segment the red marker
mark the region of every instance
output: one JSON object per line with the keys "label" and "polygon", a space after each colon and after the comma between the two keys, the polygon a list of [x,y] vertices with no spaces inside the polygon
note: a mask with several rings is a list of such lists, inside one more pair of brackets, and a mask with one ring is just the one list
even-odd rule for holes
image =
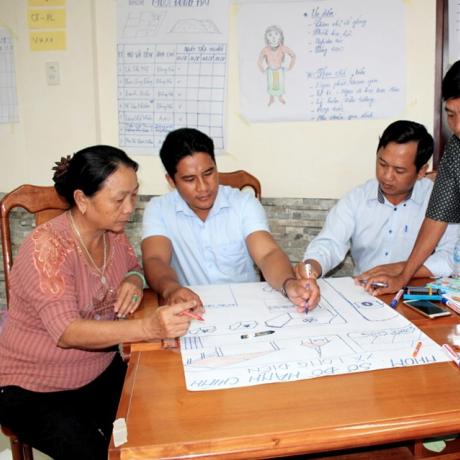
{"label": "red marker", "polygon": [[422,343],[420,340],[416,345],[414,350],[412,354],[412,357],[415,358],[420,350],[422,345]]}
{"label": "red marker", "polygon": [[205,321],[203,317],[199,315],[188,310],[185,310],[181,312],[181,315],[187,316],[194,319],[201,321]]}

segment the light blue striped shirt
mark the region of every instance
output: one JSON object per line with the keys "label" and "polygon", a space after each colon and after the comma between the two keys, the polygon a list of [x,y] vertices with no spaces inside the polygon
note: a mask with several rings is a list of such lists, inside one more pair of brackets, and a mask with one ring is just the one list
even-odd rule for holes
{"label": "light blue striped shirt", "polygon": [[[379,193],[378,181],[373,179],[355,188],[343,197],[329,212],[322,230],[310,243],[304,255],[304,259],[313,259],[319,262],[322,268],[323,276],[342,262],[350,248],[355,267],[354,273],[359,274],[379,265],[407,260],[411,252],[424,218],[433,185],[431,180],[424,178],[416,181],[410,197],[396,206],[385,199],[381,201],[383,195]],[[450,224],[435,251],[424,263],[434,276],[448,276],[452,273],[453,250],[459,231],[459,226]]]}
{"label": "light blue striped shirt", "polygon": [[216,200],[207,218],[204,222],[193,212],[176,190],[159,197],[152,198],[144,210],[142,239],[152,236],[163,236],[171,240],[173,251],[171,265],[176,272],[181,285],[195,285],[260,281],[246,244],[246,238],[252,233],[258,231],[270,231],[264,209],[258,200],[252,194],[227,186],[219,186]]}

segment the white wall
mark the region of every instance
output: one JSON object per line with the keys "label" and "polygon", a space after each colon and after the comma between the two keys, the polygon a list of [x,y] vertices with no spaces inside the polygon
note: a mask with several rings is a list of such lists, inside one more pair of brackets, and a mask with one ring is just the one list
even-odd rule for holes
{"label": "white wall", "polygon": [[[67,50],[62,52],[33,52],[29,51],[27,20],[27,0],[0,0],[0,25],[10,29],[15,37],[15,51],[20,123],[0,126],[0,192],[8,191],[23,183],[51,184],[51,168],[56,160],[83,147],[97,143],[117,144],[116,14],[116,0],[67,0]],[[390,122],[398,118],[410,119],[423,123],[431,132],[433,122],[435,30],[435,0],[408,0],[404,2],[406,9],[406,49],[407,101],[405,111],[390,120],[291,123],[265,123],[249,124],[240,117],[238,109],[238,67],[235,17],[237,6],[232,6],[230,36],[227,152],[218,158],[219,170],[247,169],[262,181],[263,195],[267,197],[313,197],[336,198],[374,174],[375,150],[379,135]],[[135,156],[140,165],[141,194],[159,194],[167,190],[162,167],[157,157]],[[58,86],[46,86],[45,63],[49,61],[59,61],[62,83]]]}

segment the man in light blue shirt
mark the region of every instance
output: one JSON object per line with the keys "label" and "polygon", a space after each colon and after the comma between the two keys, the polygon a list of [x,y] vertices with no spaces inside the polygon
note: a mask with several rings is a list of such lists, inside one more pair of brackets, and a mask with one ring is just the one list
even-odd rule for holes
{"label": "man in light blue shirt", "polygon": [[259,201],[250,194],[230,187],[219,186],[212,139],[196,129],[183,128],[169,133],[160,150],[160,157],[167,172],[166,178],[173,191],[163,196],[153,198],[146,207],[143,220],[142,251],[145,275],[151,287],[156,291],[170,304],[194,299],[201,304],[201,299],[186,285],[195,285],[259,281],[254,265],[258,267],[269,284],[282,292],[300,309],[313,308],[319,300],[319,290],[315,280],[297,280],[289,260],[270,234],[264,210]]}
{"label": "man in light blue shirt", "polygon": [[[309,262],[317,276],[324,275],[341,263],[350,249],[355,266],[354,272],[358,280],[366,281],[368,277],[383,274],[401,272],[416,240],[420,226],[423,221],[433,185],[431,180],[424,178],[433,149],[433,139],[423,125],[409,121],[396,121],[388,126],[383,133],[378,144],[376,164],[376,179],[372,179],[352,190],[333,207],[327,216],[323,229],[310,243],[304,255],[305,262]],[[452,253],[458,233],[458,227],[451,225],[433,253],[415,275],[416,277],[447,276],[452,272]],[[296,268],[302,272],[302,263]]]}

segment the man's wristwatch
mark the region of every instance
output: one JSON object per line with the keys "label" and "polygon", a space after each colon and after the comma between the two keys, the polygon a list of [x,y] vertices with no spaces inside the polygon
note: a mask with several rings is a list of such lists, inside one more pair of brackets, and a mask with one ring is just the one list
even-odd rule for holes
{"label": "man's wristwatch", "polygon": [[281,291],[280,291],[282,295],[288,298],[287,292],[286,290],[286,286],[289,281],[296,280],[296,278],[294,277],[289,277],[285,279],[282,285]]}

